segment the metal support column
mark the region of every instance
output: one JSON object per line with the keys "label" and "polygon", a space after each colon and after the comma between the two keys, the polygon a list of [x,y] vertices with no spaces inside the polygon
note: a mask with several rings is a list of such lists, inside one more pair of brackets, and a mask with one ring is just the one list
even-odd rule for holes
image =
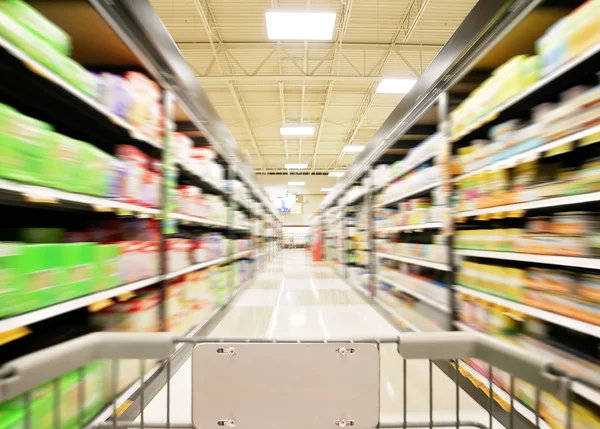
{"label": "metal support column", "polygon": [[446,211],[442,233],[444,237],[444,243],[447,247],[447,261],[451,268],[444,276],[450,290],[450,296],[449,305],[450,311],[447,323],[449,330],[454,330],[454,324],[456,317],[455,311],[456,305],[456,292],[454,288],[454,274],[455,270],[453,252],[454,223],[452,213],[452,186],[450,166],[450,162],[452,155],[452,145],[450,141],[450,128],[448,119],[449,97],[447,92],[442,92],[438,99],[438,128],[444,138],[444,150],[441,151],[439,163],[442,169],[441,178],[441,189],[444,197],[443,201]]}
{"label": "metal support column", "polygon": [[167,331],[167,316],[166,304],[168,280],[163,279],[167,273],[166,242],[168,234],[172,233],[174,220],[170,218],[170,213],[172,209],[168,196],[169,190],[169,185],[177,181],[177,168],[170,149],[172,132],[175,131],[174,112],[174,94],[169,90],[165,90],[163,96],[163,108],[165,119],[165,128],[163,138],[162,163],[162,174],[160,198],[160,206],[161,210],[160,217],[159,258],[159,275],[163,278],[158,284],[161,295],[161,300],[159,308],[159,331]]}
{"label": "metal support column", "polygon": [[368,286],[370,293],[371,299],[375,300],[377,292],[377,283],[376,262],[375,255],[376,257],[374,242],[375,244],[374,217],[374,192],[375,188],[374,183],[374,171],[373,166],[371,166],[368,173],[368,189],[365,198],[365,203],[367,206],[367,227],[368,257],[369,282]]}
{"label": "metal support column", "polygon": [[[233,253],[233,239],[235,238],[234,231],[234,211],[236,207],[236,203],[233,197],[232,190],[232,186],[228,186],[229,190],[226,194],[227,212],[227,223],[228,227],[227,236],[228,241],[226,254],[227,260],[226,264],[230,267],[227,272],[227,284],[226,288],[229,294],[226,302],[230,302],[234,293],[234,280],[232,265],[231,265]],[[227,169],[227,180],[230,182],[235,179],[235,173],[233,164],[228,164]]]}

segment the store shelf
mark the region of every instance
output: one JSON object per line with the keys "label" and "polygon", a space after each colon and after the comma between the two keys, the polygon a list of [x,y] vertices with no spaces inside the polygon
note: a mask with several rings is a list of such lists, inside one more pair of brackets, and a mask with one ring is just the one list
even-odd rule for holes
{"label": "store shelf", "polygon": [[600,55],[600,44],[597,44],[584,53],[576,57],[572,60],[562,65],[546,75],[510,99],[505,101],[483,118],[460,133],[451,137],[451,142],[457,142],[482,126],[497,118],[501,113],[520,102],[535,94],[544,90],[567,73],[572,71],[582,64],[588,61],[593,61],[595,56]]}
{"label": "store shelf", "polygon": [[175,219],[185,223],[187,223],[211,227],[227,228],[229,226],[225,223],[211,220],[193,216],[177,213],[173,213],[169,216],[173,219]]}
{"label": "store shelf", "polygon": [[381,228],[376,228],[374,232],[389,232],[410,231],[417,231],[429,229],[436,229],[443,228],[444,224],[440,222],[433,222],[431,223],[417,224],[411,225],[397,226]]}
{"label": "store shelf", "polygon": [[476,169],[467,173],[458,176],[453,179],[454,182],[458,182],[472,176],[485,172],[490,172],[513,167],[519,164],[531,161],[538,158],[541,154],[568,143],[576,141],[600,132],[600,124],[596,125],[544,144],[540,146],[509,157],[500,161],[495,162]]}
{"label": "store shelf", "polygon": [[79,309],[84,308],[96,302],[106,299],[113,298],[122,294],[140,289],[155,284],[161,280],[161,276],[155,276],[149,278],[134,282],[77,298],[64,302],[5,319],[0,319],[0,333],[21,327],[26,326]]}
{"label": "store shelf", "polygon": [[589,193],[569,196],[550,198],[535,201],[519,203],[486,208],[459,212],[454,214],[454,218],[462,218],[487,215],[492,215],[500,213],[513,212],[545,208],[557,207],[574,205],[600,201],[600,192]]}
{"label": "store shelf", "polygon": [[[577,382],[573,382],[572,389],[573,387],[573,391],[582,397],[600,406],[600,392],[596,390]],[[478,333],[482,335],[486,335],[485,334],[466,324],[461,322],[455,322],[454,324],[458,330],[465,332],[469,332]]]}
{"label": "store shelf", "polygon": [[191,171],[188,167],[183,164],[178,164],[179,169],[180,173],[180,180],[185,183],[189,183],[194,185],[198,187],[207,193],[218,195],[224,195],[228,193],[215,183],[203,177],[197,175]]}
{"label": "store shelf", "polygon": [[407,165],[398,172],[392,176],[387,179],[384,183],[374,188],[375,191],[378,191],[382,189],[399,178],[415,169],[418,166],[434,158],[440,154],[434,151],[425,153],[427,154],[411,165]]}
{"label": "store shelf", "polygon": [[234,260],[247,258],[251,255],[252,251],[253,250],[247,250],[245,251],[239,252],[232,255],[228,258],[228,261],[232,261]]}
{"label": "store shelf", "polygon": [[188,266],[188,267],[169,273],[164,276],[164,279],[167,280],[178,277],[185,274],[202,269],[206,268],[210,266],[222,264],[227,262],[229,258],[223,257],[214,259],[200,263]]}
{"label": "store shelf", "polygon": [[[138,379],[119,395],[115,399],[115,404],[118,409],[126,408],[127,403],[131,401],[139,391],[142,386],[142,379]],[[193,338],[206,326],[214,319],[216,315],[222,311],[224,307],[216,306],[207,319],[187,330],[183,336],[186,338]],[[99,426],[106,422],[113,415],[113,403],[107,406],[89,423],[84,427],[89,428],[94,428]],[[151,381],[154,375],[163,367],[163,363],[159,362],[143,375],[143,383],[147,383]],[[181,342],[176,345],[174,353],[171,358],[181,350],[187,343]]]}
{"label": "store shelf", "polygon": [[509,252],[489,251],[469,250],[455,249],[453,254],[462,256],[504,260],[544,264],[571,267],[594,269],[600,269],[600,258],[570,257],[565,256],[543,255]]}
{"label": "store shelf", "polygon": [[351,199],[347,201],[345,205],[348,206],[352,205],[356,202],[363,198],[368,192],[368,189],[366,189],[360,192]]}
{"label": "store shelf", "polygon": [[378,280],[388,284],[396,290],[401,292],[412,296],[422,302],[427,304],[432,307],[443,312],[447,313],[451,312],[447,305],[437,301],[402,285],[398,282],[390,279],[385,276],[377,275]]}
{"label": "store shelf", "polygon": [[378,252],[375,254],[379,257],[387,259],[394,260],[411,264],[427,267],[443,271],[450,271],[451,267],[447,264],[430,261],[421,259],[402,256],[394,255],[383,253]]}
{"label": "store shelf", "polygon": [[[70,107],[69,112],[75,115],[67,115],[74,124],[81,118],[95,121],[104,121],[103,127],[108,129],[118,127],[131,138],[149,145],[156,149],[161,149],[161,144],[144,135],[135,127],[117,115],[111,112],[91,97],[77,89],[65,80],[32,58],[27,54],[2,37],[0,37],[0,47],[7,54],[22,63],[25,67],[21,70],[15,70],[14,73],[18,73],[23,83],[29,76],[41,78],[42,82],[36,82],[40,84],[44,83],[44,93],[59,93],[45,99],[44,108],[55,111],[51,114],[65,114],[65,106]],[[15,85],[3,85],[3,91],[19,90]],[[55,103],[49,105],[49,101]]]}
{"label": "store shelf", "polygon": [[382,203],[374,205],[377,207],[384,207],[401,201],[407,198],[418,195],[425,192],[429,191],[439,186],[440,186],[441,182],[433,182],[426,185],[411,191],[405,193],[399,196],[394,197]]}
{"label": "store shelf", "polygon": [[55,209],[81,209],[104,212],[109,211],[116,211],[120,214],[129,214],[127,212],[150,215],[157,215],[161,212],[159,209],[121,202],[109,199],[82,194],[69,192],[41,186],[30,185],[3,179],[0,179],[0,199],[4,201],[11,201],[21,203],[45,205]]}
{"label": "store shelf", "polygon": [[[489,387],[489,379],[483,375],[464,361],[460,360],[458,365],[467,372],[473,380],[474,384],[479,383],[483,386]],[[526,419],[534,425],[536,422],[535,412],[531,410],[521,402],[515,399],[513,403],[516,412],[523,416]],[[510,405],[510,395],[500,387],[495,384],[492,384],[492,389],[497,398]],[[553,428],[540,418],[539,425],[539,429],[551,429]]]}
{"label": "store shelf", "polygon": [[509,300],[459,285],[455,285],[455,290],[473,297],[508,308],[512,309],[524,314],[579,332],[599,338],[600,338],[600,326],[585,322],[555,313],[529,306],[524,304]]}
{"label": "store shelf", "polygon": [[391,294],[386,290],[379,288],[374,301],[393,319],[402,327],[409,331],[416,332],[439,332],[444,330],[432,321],[415,310],[414,307],[410,306],[395,296]]}

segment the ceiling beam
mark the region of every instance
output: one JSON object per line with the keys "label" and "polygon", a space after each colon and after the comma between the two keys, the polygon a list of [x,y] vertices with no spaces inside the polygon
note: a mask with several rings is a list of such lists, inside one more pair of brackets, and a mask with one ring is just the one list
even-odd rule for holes
{"label": "ceiling beam", "polygon": [[358,83],[367,83],[379,80],[384,77],[377,74],[378,75],[369,76],[347,75],[341,75],[339,76],[334,74],[324,75],[296,74],[292,75],[252,75],[250,76],[246,75],[225,74],[221,75],[216,75],[204,76],[198,75],[200,82],[227,81],[233,80],[241,82],[272,81],[329,81],[333,80],[342,81],[350,81]]}
{"label": "ceiling beam", "polygon": [[[251,142],[258,156],[261,166],[264,163],[258,146],[256,142],[254,134],[250,125],[249,119],[243,107],[236,90],[231,80],[228,83],[228,84],[232,97],[247,131]],[[195,0],[194,3],[202,22],[208,37],[211,49],[220,72],[223,73],[223,69],[219,59],[218,51],[213,40],[212,32],[208,18],[200,1],[201,0]],[[221,45],[225,49],[225,53],[229,68],[229,73],[232,73],[232,67],[225,46]],[[221,36],[217,29],[218,42],[220,42]]]}
{"label": "ceiling beam", "polygon": [[[350,49],[371,49],[378,48],[384,50],[393,47],[397,48],[403,51],[418,51],[422,49],[426,51],[439,51],[443,46],[443,44],[429,44],[407,43],[397,43],[393,44],[387,43],[366,43],[344,42],[344,47]],[[230,49],[261,49],[270,50],[279,42],[224,42],[222,43]],[[206,42],[180,42],[176,44],[182,49],[205,48],[210,48],[210,44]],[[312,48],[328,49],[337,44],[337,42],[320,42],[310,41]],[[282,41],[281,44],[284,48],[303,48],[303,42],[286,42]]]}

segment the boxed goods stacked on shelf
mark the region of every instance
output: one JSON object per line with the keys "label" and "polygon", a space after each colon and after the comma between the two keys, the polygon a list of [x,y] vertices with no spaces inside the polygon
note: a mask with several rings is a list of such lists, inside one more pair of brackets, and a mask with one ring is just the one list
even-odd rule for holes
{"label": "boxed goods stacked on shelf", "polygon": [[[538,320],[513,309],[478,299],[467,294],[459,294],[459,327],[464,330],[475,330],[489,334],[498,341],[524,348],[529,353],[539,356],[565,370],[582,378],[596,381],[600,380],[600,369],[597,364],[597,356],[589,354],[598,340],[593,338],[577,338],[566,347],[562,345],[564,332],[552,328],[550,324]],[[566,408],[563,403],[548,393],[542,392],[539,405],[541,416],[551,427],[564,427],[564,421]],[[574,427],[591,428],[600,428],[600,419],[597,412],[575,403],[574,408]],[[536,409],[536,393],[534,387],[517,378],[515,382],[515,397],[532,409]],[[510,391],[510,375],[498,369],[494,369],[494,383],[506,391]],[[488,367],[485,363],[476,359],[467,359],[470,366],[485,376],[489,375]]]}
{"label": "boxed goods stacked on shelf", "polygon": [[[0,51],[4,80],[0,98],[0,205],[9,222],[0,233],[0,306],[1,363],[84,334],[100,330],[126,332],[155,332],[163,329],[179,335],[192,335],[251,278],[253,240],[231,224],[248,226],[248,213],[235,212],[225,189],[225,166],[240,162],[223,150],[220,159],[212,148],[200,147],[184,134],[164,131],[180,118],[164,116],[177,111],[193,124],[201,121],[186,114],[199,110],[195,100],[177,95],[178,108],[173,108],[173,78],[182,88],[181,79],[167,64],[149,64],[136,57],[135,42],[118,40],[122,32],[113,30],[100,13],[92,20],[98,33],[116,37],[96,50],[85,46],[87,41],[75,40],[34,8],[19,0],[0,1]],[[54,406],[60,401],[60,428],[84,427],[113,397],[112,378],[117,379],[116,392],[121,392],[157,362],[147,360],[143,369],[137,361],[121,360],[114,378],[110,362],[96,362],[60,377],[57,391],[51,382],[32,391],[28,406],[22,396],[0,404],[0,428],[30,427],[43,429],[55,426]],[[97,11],[86,3],[41,4],[35,6],[58,22],[69,20],[74,6],[84,17]],[[105,46],[122,46],[118,61],[133,62],[105,68],[131,70],[119,75],[103,71]],[[86,64],[95,64],[90,72],[72,58],[72,46],[76,46],[76,55],[86,51]],[[254,208],[253,194],[239,181],[241,201]],[[178,222],[187,217],[213,221],[196,223],[177,231]],[[83,409],[78,410],[78,393],[85,391]],[[74,24],[66,27],[77,38]],[[66,8],[54,15],[51,7]],[[27,423],[26,408],[32,412]],[[159,263],[164,255],[166,267]],[[163,183],[167,194],[162,198]]]}
{"label": "boxed goods stacked on shelf", "polygon": [[145,220],[103,222],[87,231],[65,231],[59,228],[23,229],[16,231],[19,236],[16,241],[0,244],[4,251],[1,257],[3,278],[7,280],[0,287],[0,295],[7,304],[1,310],[2,317],[8,317],[34,310],[89,294],[158,275],[158,222]]}
{"label": "boxed goods stacked on shelf", "polygon": [[[597,54],[600,41],[596,24],[600,7],[600,0],[590,0],[551,26],[535,44],[535,55],[515,57],[494,71],[493,76],[470,95],[451,115],[453,150],[452,171],[455,175],[453,201],[457,228],[453,252],[457,256],[455,286],[461,309],[458,328],[479,330],[523,348],[585,378],[598,379],[597,328],[600,323],[600,306],[596,292],[600,283],[598,256],[598,144],[600,137],[600,88],[597,62],[587,60]],[[600,417],[594,407],[600,404],[595,391],[575,388],[577,401],[573,407],[574,427],[589,428],[600,427]],[[566,405],[543,392],[539,406],[542,418],[553,429],[564,429]],[[534,389],[517,379],[515,392],[518,400],[532,408],[536,407]],[[494,383],[507,392],[511,390],[508,375],[494,369]],[[470,359],[471,367],[487,376],[487,365]]]}
{"label": "boxed goods stacked on shelf", "polygon": [[405,174],[413,170],[420,165],[432,159],[436,159],[444,148],[445,140],[441,133],[435,133],[417,146],[411,149],[404,158],[390,165],[384,164],[378,165],[374,170],[373,179],[375,188],[379,188],[386,185]]}
{"label": "boxed goods stacked on shelf", "polygon": [[[31,394],[31,401],[28,407],[30,412],[29,423],[31,427],[40,428],[51,428],[54,424],[54,412],[56,401],[60,402],[60,416],[61,428],[77,428],[81,411],[84,421],[89,421],[100,412],[109,398],[110,387],[108,382],[110,375],[107,363],[102,362],[87,365],[80,371],[73,371],[62,376],[59,380],[59,389],[57,393],[52,383],[48,383],[35,389]],[[20,397],[0,405],[0,428],[7,429],[26,427],[26,407],[24,398]],[[84,391],[85,399],[82,410],[79,409],[78,396],[79,391]],[[58,398],[54,397],[58,392]]]}
{"label": "boxed goods stacked on shelf", "polygon": [[401,264],[397,267],[393,267],[393,261],[388,260],[378,268],[378,279],[382,282],[390,287],[397,292],[409,295],[409,296],[424,300],[425,302],[438,308],[447,309],[450,301],[450,289],[444,281],[443,276],[437,270],[419,268],[406,264]]}

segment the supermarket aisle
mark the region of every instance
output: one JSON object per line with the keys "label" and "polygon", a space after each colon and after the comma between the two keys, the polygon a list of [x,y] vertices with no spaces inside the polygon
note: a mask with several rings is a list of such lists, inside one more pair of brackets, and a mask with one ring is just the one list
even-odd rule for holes
{"label": "supermarket aisle", "polygon": [[[396,330],[325,264],[313,264],[304,250],[284,250],[271,262],[252,284],[237,300],[226,316],[210,335],[215,338],[228,337],[257,337],[293,339],[371,337],[397,335]],[[381,422],[401,421],[403,396],[402,361],[393,345],[382,346],[381,381]],[[422,421],[429,418],[429,396],[428,392],[429,372],[428,363],[424,361],[409,361],[407,368],[409,421]],[[172,378],[171,416],[174,423],[190,423],[191,395],[191,365],[189,361]],[[433,371],[435,420],[450,420],[455,418],[455,398],[453,382],[435,367]],[[487,423],[487,414],[465,393],[460,394],[461,420],[475,420]],[[166,408],[166,393],[164,389],[146,409],[146,421],[164,421]]]}

